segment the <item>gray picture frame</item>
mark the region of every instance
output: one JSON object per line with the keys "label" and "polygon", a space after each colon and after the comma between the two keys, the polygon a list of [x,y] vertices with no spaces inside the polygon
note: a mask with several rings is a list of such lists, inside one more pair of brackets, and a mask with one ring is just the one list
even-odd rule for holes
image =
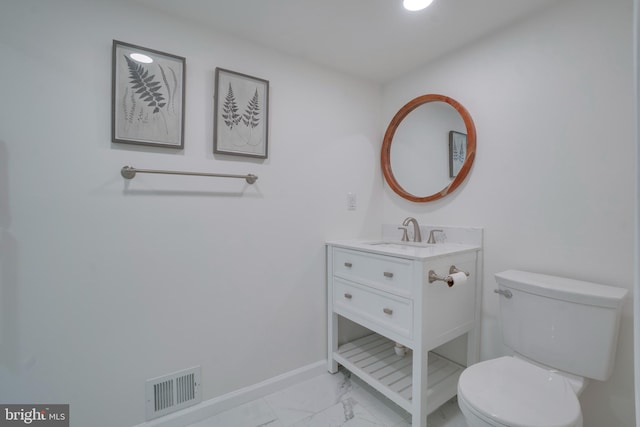
{"label": "gray picture frame", "polygon": [[215,68],[214,143],[214,154],[220,154],[242,156],[264,159],[268,158],[269,102],[269,81],[259,78],[221,68]]}
{"label": "gray picture frame", "polygon": [[449,131],[449,172],[450,178],[455,178],[462,167],[466,158],[467,150],[467,136],[466,134],[454,131]]}
{"label": "gray picture frame", "polygon": [[186,80],[186,58],[116,40],[112,41],[112,143],[136,144],[177,149],[184,149],[185,88]]}

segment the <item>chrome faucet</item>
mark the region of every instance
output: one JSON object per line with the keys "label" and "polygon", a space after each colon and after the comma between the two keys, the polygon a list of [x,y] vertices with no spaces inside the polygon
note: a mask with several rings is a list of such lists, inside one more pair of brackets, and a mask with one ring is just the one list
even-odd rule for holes
{"label": "chrome faucet", "polygon": [[403,222],[403,226],[407,226],[411,223],[413,224],[414,232],[414,242],[421,242],[422,240],[420,229],[420,227],[416,219],[412,217],[407,217]]}

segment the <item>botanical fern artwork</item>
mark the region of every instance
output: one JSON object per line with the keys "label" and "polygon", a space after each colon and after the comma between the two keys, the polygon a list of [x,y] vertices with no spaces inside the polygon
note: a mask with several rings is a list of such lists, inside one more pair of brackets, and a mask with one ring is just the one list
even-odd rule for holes
{"label": "botanical fern artwork", "polygon": [[223,105],[222,110],[221,116],[224,120],[225,125],[231,130],[239,123],[242,117],[238,113],[238,109],[235,97],[231,83],[229,83],[228,92]]}
{"label": "botanical fern artwork", "polygon": [[264,158],[267,158],[268,100],[268,81],[218,68],[216,68],[216,87],[217,91],[215,124],[214,153],[233,154]]}
{"label": "botanical fern artwork", "polygon": [[456,177],[466,158],[467,144],[467,135],[465,134],[453,131],[450,131],[449,139],[450,157],[450,178]]}
{"label": "botanical fern artwork", "polygon": [[166,106],[165,98],[163,92],[162,84],[155,79],[155,75],[149,75],[149,71],[140,64],[126,56],[123,57],[126,59],[129,69],[131,89],[135,91],[139,98],[146,102],[148,107],[153,108],[153,113],[159,113],[160,109]]}
{"label": "botanical fern artwork", "polygon": [[260,123],[260,112],[258,92],[257,88],[253,97],[250,101],[242,117],[243,124],[248,127],[253,128],[257,127]]}
{"label": "botanical fern artwork", "polygon": [[465,148],[460,140],[456,142],[454,142],[453,147],[452,157],[454,162],[463,162],[465,158]]}
{"label": "botanical fern artwork", "polygon": [[113,58],[114,64],[113,87],[113,142],[122,142],[183,148],[184,91],[184,58],[159,52],[120,42],[114,41]]}
{"label": "botanical fern artwork", "polygon": [[[233,139],[233,143],[239,146],[247,145],[251,146],[259,145],[262,141],[258,138],[254,138],[254,136],[261,136],[257,133],[251,131],[261,124],[260,101],[257,87],[253,96],[248,102],[242,114],[237,113],[239,110],[238,103],[234,94],[233,87],[229,82],[228,91],[222,106],[221,116],[229,131],[233,131],[235,127],[239,138]],[[237,128],[238,124],[243,124],[245,128],[245,132]]]}

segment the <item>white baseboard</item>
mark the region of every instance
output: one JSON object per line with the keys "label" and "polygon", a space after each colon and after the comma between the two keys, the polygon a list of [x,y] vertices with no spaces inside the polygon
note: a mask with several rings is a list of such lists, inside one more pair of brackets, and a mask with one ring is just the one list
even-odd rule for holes
{"label": "white baseboard", "polygon": [[135,427],[184,427],[227,410],[274,393],[295,384],[328,372],[326,360],[321,360],[261,382],[229,393],[200,403],[172,414],[134,426]]}

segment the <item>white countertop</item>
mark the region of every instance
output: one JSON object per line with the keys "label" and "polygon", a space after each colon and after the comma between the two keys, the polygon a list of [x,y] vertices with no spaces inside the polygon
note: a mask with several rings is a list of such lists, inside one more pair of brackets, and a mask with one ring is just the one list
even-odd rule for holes
{"label": "white countertop", "polygon": [[338,240],[326,242],[332,246],[359,250],[386,255],[412,259],[424,259],[460,253],[481,250],[480,246],[476,245],[455,243],[438,243],[434,244],[394,241],[370,240]]}

